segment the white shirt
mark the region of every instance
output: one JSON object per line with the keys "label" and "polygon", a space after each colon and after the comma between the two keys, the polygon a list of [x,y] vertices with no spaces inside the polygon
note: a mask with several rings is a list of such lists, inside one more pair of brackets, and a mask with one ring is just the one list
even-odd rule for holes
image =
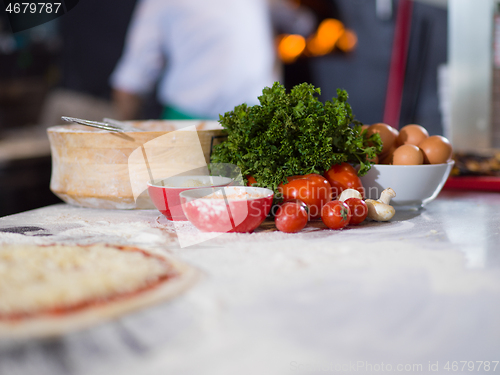
{"label": "white shirt", "polygon": [[142,0],[138,4],[129,29],[123,55],[111,77],[111,86],[125,91],[140,94],[150,91],[159,79],[158,98],[161,103],[201,118],[215,118],[245,101],[249,105],[257,104],[263,88],[272,85],[278,78],[275,67],[275,54],[267,0]]}

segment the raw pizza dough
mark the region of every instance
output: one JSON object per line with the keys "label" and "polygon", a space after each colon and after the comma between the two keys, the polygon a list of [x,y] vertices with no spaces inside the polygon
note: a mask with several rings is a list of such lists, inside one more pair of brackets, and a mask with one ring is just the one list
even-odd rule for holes
{"label": "raw pizza dough", "polygon": [[0,340],[57,336],[117,317],[125,313],[171,299],[192,285],[197,278],[198,271],[183,263],[133,247],[104,245],[85,246],[51,245],[47,246],[27,245],[11,245],[0,247]]}

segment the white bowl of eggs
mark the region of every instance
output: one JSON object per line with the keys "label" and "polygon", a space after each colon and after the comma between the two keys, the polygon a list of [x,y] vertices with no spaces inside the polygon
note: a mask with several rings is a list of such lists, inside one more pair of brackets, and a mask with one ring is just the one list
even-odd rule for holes
{"label": "white bowl of eggs", "polygon": [[452,146],[446,138],[438,135],[430,136],[424,127],[414,124],[404,126],[399,131],[386,124],[378,123],[365,128],[368,136],[374,133],[379,133],[383,144],[383,149],[378,158],[377,162],[361,180],[364,187],[366,197],[372,199],[378,199],[383,190],[390,187],[396,192],[396,196],[391,200],[391,204],[397,208],[421,208],[436,198],[444,185],[450,173],[454,163],[452,159]]}

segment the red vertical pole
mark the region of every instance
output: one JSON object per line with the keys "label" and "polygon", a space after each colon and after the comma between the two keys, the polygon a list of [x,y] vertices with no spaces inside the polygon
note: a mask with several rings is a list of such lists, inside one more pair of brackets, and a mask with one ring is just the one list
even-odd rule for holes
{"label": "red vertical pole", "polygon": [[411,30],[412,0],[399,0],[392,51],[386,97],[383,122],[392,126],[397,129],[399,126],[399,122],[401,107],[404,84],[409,42]]}

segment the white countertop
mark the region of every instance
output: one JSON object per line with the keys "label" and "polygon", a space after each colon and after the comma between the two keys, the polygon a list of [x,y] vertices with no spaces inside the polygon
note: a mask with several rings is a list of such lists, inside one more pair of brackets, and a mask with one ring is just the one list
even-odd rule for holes
{"label": "white countertop", "polygon": [[[62,204],[0,218],[0,244],[11,243],[122,243],[168,252],[202,270],[204,276],[194,287],[173,301],[126,316],[121,319],[50,341],[37,341],[0,347],[0,374],[191,374],[195,375],[321,373],[472,373],[500,373],[500,213],[500,193],[444,192],[426,208],[419,211],[398,212],[388,224],[371,222],[339,231],[326,230],[318,222],[297,235],[274,232],[270,223],[252,234],[223,234],[197,245],[180,248],[175,231],[182,229],[185,236],[196,236],[196,230],[186,224],[175,227],[154,210],[129,211],[88,209]],[[488,372],[483,361],[490,361]]]}

